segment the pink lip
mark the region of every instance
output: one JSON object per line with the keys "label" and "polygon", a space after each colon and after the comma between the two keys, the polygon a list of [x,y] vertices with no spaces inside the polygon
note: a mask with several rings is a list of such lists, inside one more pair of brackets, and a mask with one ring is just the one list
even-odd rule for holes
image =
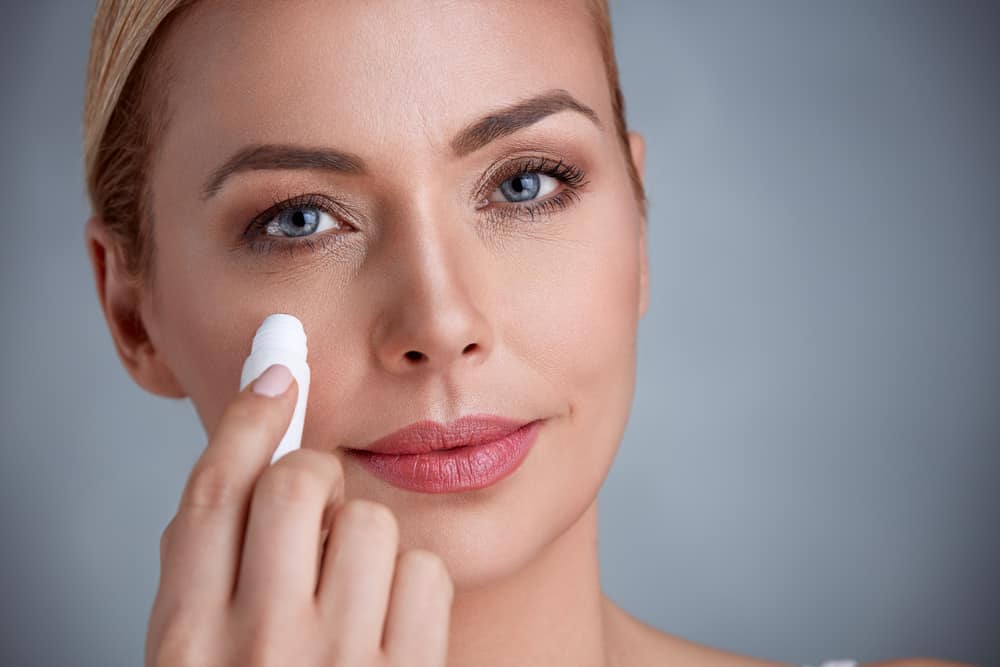
{"label": "pink lip", "polygon": [[511,474],[525,458],[535,440],[542,424],[541,420],[525,422],[489,415],[474,415],[461,418],[446,426],[432,421],[422,421],[410,425],[374,442],[362,449],[346,450],[372,473],[395,486],[409,490],[431,493],[443,493],[479,489],[490,485]]}

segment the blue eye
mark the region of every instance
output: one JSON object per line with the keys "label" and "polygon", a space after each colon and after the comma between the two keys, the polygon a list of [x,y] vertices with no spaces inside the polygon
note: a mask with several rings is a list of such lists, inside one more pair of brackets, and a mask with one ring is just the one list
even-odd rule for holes
{"label": "blue eye", "polygon": [[[532,222],[565,209],[577,201],[589,182],[582,169],[562,161],[543,157],[516,159],[491,171],[490,183],[477,190],[476,211],[489,216],[493,221],[512,220]],[[274,205],[256,213],[248,223],[236,248],[247,248],[254,253],[264,255],[276,250],[288,251],[289,256],[300,251],[313,252],[335,247],[350,240],[350,232],[358,229],[352,222],[360,215],[344,203],[317,193],[280,199],[275,198]],[[482,193],[493,187],[493,192],[486,198]],[[557,190],[556,194],[546,197]]]}
{"label": "blue eye", "polygon": [[289,237],[301,237],[341,226],[330,214],[318,208],[306,206],[291,206],[280,211],[264,225],[264,233],[270,236]]}
{"label": "blue eye", "polygon": [[546,195],[553,191],[558,186],[558,180],[545,174],[537,172],[523,172],[503,181],[490,197],[490,201],[505,202],[518,202],[529,201],[538,197]]}

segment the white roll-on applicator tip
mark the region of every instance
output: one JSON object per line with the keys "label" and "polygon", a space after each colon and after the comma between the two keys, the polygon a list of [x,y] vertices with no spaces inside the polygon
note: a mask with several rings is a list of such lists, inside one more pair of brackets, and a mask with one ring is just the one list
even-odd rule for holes
{"label": "white roll-on applicator tip", "polygon": [[267,316],[256,332],[251,345],[251,351],[243,366],[240,384],[241,391],[271,365],[282,364],[290,370],[298,385],[298,393],[295,408],[288,427],[272,456],[271,464],[288,452],[300,448],[310,379],[310,372],[307,362],[307,341],[303,326],[296,316],[280,313]]}

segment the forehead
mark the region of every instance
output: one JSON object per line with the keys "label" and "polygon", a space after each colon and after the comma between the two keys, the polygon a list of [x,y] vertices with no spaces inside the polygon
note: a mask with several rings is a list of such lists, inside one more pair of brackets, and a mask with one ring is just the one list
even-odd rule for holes
{"label": "forehead", "polygon": [[612,124],[610,102],[602,57],[585,0],[508,1],[474,0],[304,0],[273,2],[204,0],[191,8],[172,29],[159,56],[169,64],[169,141],[211,152],[254,141],[327,142],[365,155],[412,149],[417,142],[441,151],[455,131],[487,110],[554,88],[565,89],[597,112],[607,126]]}

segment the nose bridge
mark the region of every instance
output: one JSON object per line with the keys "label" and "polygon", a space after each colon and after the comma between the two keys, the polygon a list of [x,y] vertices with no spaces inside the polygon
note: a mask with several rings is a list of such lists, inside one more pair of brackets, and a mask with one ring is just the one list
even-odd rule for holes
{"label": "nose bridge", "polygon": [[489,353],[493,344],[490,322],[480,306],[484,303],[481,292],[486,286],[481,272],[481,261],[476,251],[480,248],[474,230],[455,219],[455,215],[431,204],[432,199],[426,197],[396,218],[384,237],[388,243],[382,260],[387,294],[376,321],[373,344],[380,363],[393,373],[412,372],[421,368],[445,369],[456,363],[480,363]]}

